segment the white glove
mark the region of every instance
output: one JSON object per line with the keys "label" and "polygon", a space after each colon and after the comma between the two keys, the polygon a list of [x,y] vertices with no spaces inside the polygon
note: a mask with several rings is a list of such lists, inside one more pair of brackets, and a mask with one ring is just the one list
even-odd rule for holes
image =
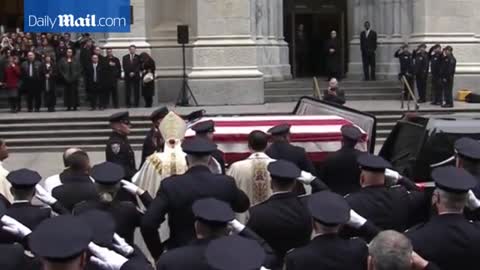
{"label": "white glove", "polygon": [[128,259],[115,252],[110,250],[106,248],[101,247],[93,243],[89,243],[89,249],[93,256],[91,256],[90,261],[99,267],[104,270],[120,270],[123,265],[128,261]]}
{"label": "white glove", "polygon": [[350,220],[346,223],[350,226],[357,229],[363,226],[367,221],[364,217],[361,216],[353,210],[350,210]]}
{"label": "white glove", "polygon": [[128,192],[133,195],[137,195],[140,190],[140,188],[136,185],[130,182],[125,180],[121,180],[121,184],[123,189],[124,189]]}
{"label": "white glove", "polygon": [[134,251],[134,248],[127,243],[124,239],[117,234],[115,232],[114,237],[114,239],[113,246],[117,252],[118,251],[122,255],[126,257],[130,256]]}
{"label": "white glove", "polygon": [[480,208],[480,201],[471,190],[468,193],[467,201],[466,205],[468,209],[473,210]]}
{"label": "white glove", "polygon": [[45,204],[50,206],[56,203],[57,201],[57,199],[56,199],[41,186],[40,185],[36,185],[35,189],[36,189],[35,197]]}
{"label": "white glove", "polygon": [[390,169],[386,169],[385,172],[385,177],[390,180],[394,182],[395,183],[397,183],[402,177],[398,172]]}
{"label": "white glove", "polygon": [[14,219],[9,216],[5,215],[1,217],[0,221],[3,225],[2,224],[2,229],[7,232],[11,234],[20,238],[23,238],[30,234],[32,231],[27,227],[15,219]]}
{"label": "white glove", "polygon": [[234,232],[239,233],[244,230],[246,226],[237,220],[235,219],[231,221],[230,220],[229,224]]}
{"label": "white glove", "polygon": [[301,176],[297,178],[297,180],[306,185],[310,185],[316,178],[315,176],[308,172],[304,171],[302,171],[301,174]]}

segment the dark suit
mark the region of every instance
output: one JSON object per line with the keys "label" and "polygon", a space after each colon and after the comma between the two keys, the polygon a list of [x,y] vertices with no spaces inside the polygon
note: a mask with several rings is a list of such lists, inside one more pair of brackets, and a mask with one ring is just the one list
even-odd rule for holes
{"label": "dark suit", "polygon": [[285,262],[286,270],[303,270],[324,269],[347,270],[367,270],[368,248],[365,242],[359,239],[346,240],[341,238],[335,234],[328,234],[315,237],[308,245],[294,250],[286,256]]}
{"label": "dark suit", "polygon": [[[50,208],[44,208],[39,206],[35,206],[28,202],[14,202],[7,210],[5,214],[15,219],[30,229],[33,230],[43,221],[51,217],[51,212]],[[12,243],[16,242],[15,237],[5,232],[0,232],[0,243]]]}
{"label": "dark suit", "polygon": [[364,80],[371,80],[369,79],[375,80],[376,78],[375,69],[376,71],[376,60],[377,38],[377,34],[374,30],[370,30],[369,35],[366,35],[366,31],[362,31],[360,36],[360,40],[361,44],[360,45],[361,49],[363,66],[364,74]]}
{"label": "dark suit", "polygon": [[425,259],[434,263],[442,270],[472,269],[477,269],[478,261],[480,257],[480,225],[467,220],[460,214],[444,214],[446,215],[435,216],[427,223],[417,226],[406,232],[407,237],[411,240],[415,251]]}
{"label": "dark suit", "polygon": [[414,54],[414,72],[416,79],[417,90],[419,95],[419,99],[423,101],[427,100],[426,99],[426,92],[429,67],[429,58],[427,52],[419,53],[421,52]]}
{"label": "dark suit", "polygon": [[183,246],[195,239],[194,225],[194,218],[191,207],[194,202],[199,199],[208,197],[212,197],[229,203],[235,212],[244,212],[249,208],[250,204],[247,195],[242,191],[238,189],[233,178],[227,176],[212,174],[208,168],[204,166],[196,166],[189,169],[184,175],[174,176],[167,178],[162,181],[157,195],[151,206],[147,211],[142,221],[142,234],[147,245],[153,257],[157,259],[162,252],[163,248],[158,233],[158,229],[165,219],[166,214],[169,218],[170,238],[167,245],[171,249]]}
{"label": "dark suit", "polygon": [[[42,85],[45,93],[45,104],[49,111],[53,111],[55,107],[56,103],[56,88],[57,74],[57,70],[56,66],[52,63],[48,66],[44,63],[42,63],[41,68]],[[49,78],[46,78],[47,73],[49,76]]]}
{"label": "dark suit", "polygon": [[102,62],[98,61],[95,68],[93,63],[88,64],[85,68],[86,88],[87,86],[91,108],[95,109],[97,106],[101,108],[105,108],[107,103],[106,96],[106,92],[104,87],[105,79],[105,68]]}
{"label": "dark suit", "polygon": [[362,152],[350,147],[343,147],[338,151],[331,154],[327,157],[322,165],[319,176],[332,191],[341,195],[345,195],[356,191],[360,189],[360,171],[357,159]]}
{"label": "dark suit", "polygon": [[82,68],[79,62],[73,58],[69,63],[67,58],[62,58],[58,66],[59,75],[63,81],[65,89],[64,91],[65,105],[68,109],[75,109],[79,106],[78,93],[78,83],[81,77],[82,72]]}
{"label": "dark suit", "polygon": [[142,157],[140,167],[142,167],[146,159],[151,155],[156,152],[158,152],[162,151],[164,146],[164,142],[162,137],[155,136],[156,130],[155,128],[151,128],[148,132],[144,140],[143,146],[142,149]]}
{"label": "dark suit", "polygon": [[440,53],[431,53],[429,58],[431,67],[432,81],[433,102],[439,104],[443,101],[442,94],[442,85],[440,77],[440,70],[442,62],[442,54]]}
{"label": "dark suit", "polygon": [[[35,107],[36,112],[40,110],[42,98],[41,99],[42,93],[42,87],[38,87],[41,85],[41,62],[35,61],[32,63],[26,61],[21,64],[21,70],[22,86],[23,90],[27,95],[28,110],[32,112]],[[30,64],[31,66],[31,75],[30,72]]]}
{"label": "dark suit", "polygon": [[[141,60],[139,55],[135,54],[131,60],[131,54],[128,54],[123,57],[122,62],[124,72],[125,86],[125,97],[127,106],[130,107],[131,105],[131,95],[133,90],[134,98],[134,103],[135,107],[139,107],[139,102],[140,94],[139,90],[140,84],[140,78]],[[130,73],[133,73],[133,76],[130,76]]]}
{"label": "dark suit", "polygon": [[300,199],[292,192],[282,193],[272,195],[268,200],[253,207],[249,210],[250,216],[247,226],[250,228],[268,243],[276,253],[277,256],[281,261],[289,249],[297,248],[306,245],[310,239],[312,228],[312,220],[309,212]]}
{"label": "dark suit", "polygon": [[[133,203],[125,201],[120,201],[114,200],[113,202],[107,203],[101,202],[97,200],[93,200],[78,204],[73,211],[75,215],[94,209],[101,210],[110,213],[115,221],[116,227],[116,233],[126,240],[130,245],[134,245],[134,233],[136,228],[140,226],[141,222],[142,214]],[[147,208],[152,203],[152,199],[148,193],[144,193],[140,198]]]}
{"label": "dark suit", "polygon": [[110,58],[106,56],[105,61],[105,89],[107,97],[107,105],[111,94],[112,99],[112,103],[113,107],[118,108],[119,104],[118,103],[118,80],[121,76],[121,67],[120,60],[115,57]]}

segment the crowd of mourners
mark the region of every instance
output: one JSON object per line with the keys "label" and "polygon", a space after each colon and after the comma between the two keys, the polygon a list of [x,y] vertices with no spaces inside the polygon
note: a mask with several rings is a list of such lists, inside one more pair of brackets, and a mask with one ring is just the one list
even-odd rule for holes
{"label": "crowd of mourners", "polygon": [[[139,55],[134,45],[129,47],[129,52],[121,60],[114,56],[113,48],[105,48],[106,53],[88,33],[82,34],[76,39],[72,39],[71,34],[33,33],[16,32],[3,34],[0,38],[0,92],[4,92],[2,96],[7,96],[11,113],[20,112],[25,101],[29,112],[39,112],[43,107],[50,112],[54,112],[57,106],[57,99],[63,96],[63,106],[69,111],[75,111],[81,106],[86,106],[93,110],[102,110],[110,106],[115,108],[119,108],[118,81],[123,78],[125,90],[125,102],[128,107],[140,107],[140,96],[143,96],[145,107],[152,107],[155,84],[155,63],[148,53],[144,52]],[[85,100],[80,100],[80,91],[85,91]]]}

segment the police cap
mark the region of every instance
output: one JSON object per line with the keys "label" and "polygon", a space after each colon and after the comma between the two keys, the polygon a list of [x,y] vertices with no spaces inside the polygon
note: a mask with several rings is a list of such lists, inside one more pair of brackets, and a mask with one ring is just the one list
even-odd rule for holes
{"label": "police cap", "polygon": [[208,121],[203,121],[196,124],[192,127],[192,130],[196,132],[198,134],[202,134],[215,132],[215,124],[213,120],[206,120]]}
{"label": "police cap", "polygon": [[264,249],[254,240],[249,239],[236,235],[224,237],[211,241],[207,247],[205,254],[206,259],[208,264],[215,269],[220,270],[248,270],[259,269],[262,265],[266,256]]}
{"label": "police cap", "polygon": [[308,201],[309,210],[311,214],[314,219],[323,224],[329,226],[334,226],[344,224],[350,219],[350,207],[346,201],[343,197],[335,193],[328,191],[323,191],[316,193],[312,194]]}
{"label": "police cap", "polygon": [[129,116],[129,112],[127,111],[122,111],[124,112],[119,112],[112,114],[109,118],[109,122],[112,123],[116,123],[120,122],[128,124],[130,123]]}
{"label": "police cap", "polygon": [[227,223],[231,221],[236,217],[230,205],[225,202],[212,198],[207,198],[198,200],[193,204],[192,209],[194,215],[196,219],[199,219],[206,222],[217,223]]}
{"label": "police cap", "polygon": [[291,125],[287,123],[282,123],[284,124],[280,124],[273,127],[268,130],[268,133],[272,135],[284,135],[290,133]]}
{"label": "police cap", "polygon": [[21,189],[27,189],[32,188],[36,185],[41,181],[41,177],[38,172],[27,169],[23,168],[25,169],[20,169],[9,173],[6,178],[11,183],[14,188]]}
{"label": "police cap", "polygon": [[379,156],[366,153],[361,155],[360,155],[358,159],[357,160],[362,170],[374,172],[384,172],[386,168],[390,168],[393,166],[387,161]]}
{"label": "police cap", "polygon": [[155,122],[160,119],[164,118],[169,112],[168,108],[166,107],[161,107],[152,112],[151,117],[150,115],[150,120],[153,122]]}
{"label": "police cap", "polygon": [[69,215],[65,215],[43,220],[29,236],[29,247],[34,254],[39,257],[54,261],[61,260],[59,261],[75,258],[88,249],[88,244],[93,240],[93,233],[90,227],[83,220],[78,217]]}
{"label": "police cap", "polygon": [[342,126],[341,130],[343,138],[348,140],[358,142],[361,138],[363,134],[362,133],[356,126],[352,125],[345,125],[343,126]]}
{"label": "police cap", "polygon": [[465,193],[476,186],[477,182],[474,176],[467,172],[466,170],[452,166],[448,166],[435,169],[432,172],[432,177],[437,187],[438,188],[448,192],[455,193]]}
{"label": "police cap", "polygon": [[211,141],[207,139],[199,137],[192,137],[194,138],[186,139],[182,144],[182,148],[184,152],[191,155],[195,155],[200,156],[209,155],[215,151],[217,150],[217,145]]}
{"label": "police cap", "polygon": [[125,172],[123,167],[115,163],[109,162],[103,162],[92,167],[91,175],[96,182],[105,185],[114,185],[121,181],[125,176]]}
{"label": "police cap", "polygon": [[272,178],[279,179],[292,180],[297,178],[301,176],[301,171],[294,163],[284,160],[278,160],[272,162],[268,164],[267,169],[269,172]]}
{"label": "police cap", "polygon": [[458,139],[455,143],[455,150],[457,154],[463,158],[465,158],[473,160],[480,160],[480,142],[471,138],[467,137],[465,137]]}

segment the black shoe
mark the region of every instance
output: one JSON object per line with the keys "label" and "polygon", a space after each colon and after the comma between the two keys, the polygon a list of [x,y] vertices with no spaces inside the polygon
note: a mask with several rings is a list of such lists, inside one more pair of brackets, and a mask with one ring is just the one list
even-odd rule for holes
{"label": "black shoe", "polygon": [[97,109],[95,107],[91,107],[90,110],[91,111],[95,111]]}
{"label": "black shoe", "polygon": [[35,112],[40,112],[40,109],[35,109]]}
{"label": "black shoe", "polygon": [[28,112],[33,112],[33,110],[32,109],[28,109]]}
{"label": "black shoe", "polygon": [[67,111],[71,111],[71,108],[69,107],[68,106]]}
{"label": "black shoe", "polygon": [[419,104],[426,103],[426,100],[423,99],[419,99],[418,102]]}
{"label": "black shoe", "polygon": [[440,106],[443,108],[453,108],[454,107],[453,104],[444,104]]}
{"label": "black shoe", "polygon": [[77,111],[77,107],[75,107],[74,106],[73,111]]}

